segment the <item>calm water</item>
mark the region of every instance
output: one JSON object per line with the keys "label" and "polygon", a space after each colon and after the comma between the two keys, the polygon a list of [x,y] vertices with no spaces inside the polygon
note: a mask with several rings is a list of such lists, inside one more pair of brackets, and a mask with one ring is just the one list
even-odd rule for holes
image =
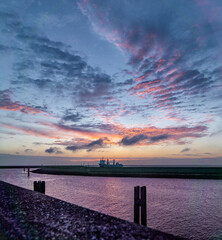
{"label": "calm water", "polygon": [[66,201],[72,203],[98,211],[130,221],[133,221],[133,202],[134,186],[138,185],[147,187],[147,221],[149,227],[191,239],[222,239],[222,180],[195,180],[191,179],[135,178],[117,178],[69,176],[42,175],[31,173],[29,179],[22,169],[4,170],[0,168],[0,180],[29,189],[33,189],[33,181],[38,180],[42,180],[46,181],[46,194]]}

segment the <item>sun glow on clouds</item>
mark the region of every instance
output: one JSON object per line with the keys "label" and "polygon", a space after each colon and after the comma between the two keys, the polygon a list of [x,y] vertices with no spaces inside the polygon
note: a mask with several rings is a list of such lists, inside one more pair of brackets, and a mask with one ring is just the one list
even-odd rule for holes
{"label": "sun glow on clouds", "polygon": [[[207,156],[218,156],[222,154],[217,147],[213,148],[209,143],[213,139],[221,139],[221,91],[222,56],[221,52],[222,18],[220,13],[222,6],[221,1],[195,1],[191,3],[185,0],[155,1],[148,0],[130,1],[79,0],[72,9],[73,1],[67,1],[59,8],[51,9],[49,3],[42,3],[37,8],[34,2],[24,15],[20,16],[16,3],[8,3],[8,8],[0,4],[1,33],[0,48],[6,63],[10,63],[11,70],[1,71],[0,76],[3,83],[0,88],[0,137],[5,140],[0,150],[6,152],[5,147],[12,140],[15,148],[10,148],[9,153],[18,152],[29,155],[50,155],[100,157],[104,154],[117,157],[137,157],[162,156],[162,151],[170,157],[177,156],[192,157]],[[92,48],[99,47],[107,54],[107,44],[112,45],[118,49],[119,56],[125,55],[126,69],[116,69],[112,75],[105,73],[103,63],[97,67],[96,57],[94,66],[89,64],[87,53],[78,51],[85,43],[92,42]],[[32,139],[26,148],[19,147],[21,136]],[[72,25],[73,21],[81,25],[84,33],[79,34]],[[210,155],[202,153],[201,146],[209,148]],[[44,19],[58,24],[43,26]],[[112,62],[115,58],[108,53],[107,57]],[[60,15],[67,16],[66,20],[59,19]],[[92,36],[87,40],[85,36]]]}
{"label": "sun glow on clouds", "polygon": [[19,111],[26,114],[37,114],[48,115],[48,113],[40,108],[41,107],[35,106],[37,107],[33,107],[21,104],[18,102],[13,102],[10,97],[10,91],[6,90],[4,91],[0,91],[0,110],[13,111]]}

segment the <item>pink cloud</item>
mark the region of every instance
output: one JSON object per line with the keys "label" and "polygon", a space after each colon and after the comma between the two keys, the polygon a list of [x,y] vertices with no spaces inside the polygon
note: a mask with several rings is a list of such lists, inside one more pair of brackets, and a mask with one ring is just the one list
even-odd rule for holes
{"label": "pink cloud", "polygon": [[0,110],[13,111],[19,111],[26,114],[41,114],[48,115],[48,113],[47,112],[40,109],[36,107],[33,107],[22,104],[17,101],[12,101],[10,97],[10,92],[9,90],[5,90],[5,91],[0,92]]}

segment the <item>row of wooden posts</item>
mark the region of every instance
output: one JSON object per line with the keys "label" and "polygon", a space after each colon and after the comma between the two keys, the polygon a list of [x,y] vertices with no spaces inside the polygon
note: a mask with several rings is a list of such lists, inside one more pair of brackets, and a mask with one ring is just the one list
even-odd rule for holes
{"label": "row of wooden posts", "polygon": [[30,176],[30,168],[28,168],[28,176]]}
{"label": "row of wooden posts", "polygon": [[[143,187],[137,186],[135,187],[134,188],[134,223],[140,224],[146,226],[147,226],[147,216],[146,197],[146,186],[141,186]],[[45,194],[45,181],[34,181],[34,191],[36,191]]]}
{"label": "row of wooden posts", "polygon": [[[30,175],[30,168],[27,168],[27,170],[28,176],[27,174],[28,178]],[[25,173],[25,169],[24,167],[24,171]]]}

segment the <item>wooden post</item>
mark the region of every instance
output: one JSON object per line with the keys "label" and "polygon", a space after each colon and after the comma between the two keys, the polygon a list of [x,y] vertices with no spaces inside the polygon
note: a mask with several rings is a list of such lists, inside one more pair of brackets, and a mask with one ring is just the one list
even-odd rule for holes
{"label": "wooden post", "polygon": [[28,168],[28,178],[30,175],[30,168]]}
{"label": "wooden post", "polygon": [[45,194],[45,181],[42,181],[41,184],[41,193]]}
{"label": "wooden post", "polygon": [[42,193],[41,192],[41,181],[39,181],[37,182],[38,188],[38,192]]}
{"label": "wooden post", "polygon": [[37,181],[34,181],[34,191],[39,191],[37,190],[38,188]]}
{"label": "wooden post", "polygon": [[141,224],[145,226],[147,225],[147,217],[146,200],[146,188],[145,186],[141,187],[138,186],[134,187],[134,223],[140,224],[140,215],[141,217]]}
{"label": "wooden post", "polygon": [[45,181],[37,181],[39,182],[35,181],[34,182],[34,191],[35,191],[45,194]]}
{"label": "wooden post", "polygon": [[147,226],[147,215],[146,200],[146,188],[144,185],[141,189],[141,225]]}
{"label": "wooden post", "polygon": [[139,213],[139,195],[140,191],[139,193],[140,188],[141,187],[137,186],[135,187],[134,188],[134,223],[140,224],[139,223],[139,216],[140,218]]}

